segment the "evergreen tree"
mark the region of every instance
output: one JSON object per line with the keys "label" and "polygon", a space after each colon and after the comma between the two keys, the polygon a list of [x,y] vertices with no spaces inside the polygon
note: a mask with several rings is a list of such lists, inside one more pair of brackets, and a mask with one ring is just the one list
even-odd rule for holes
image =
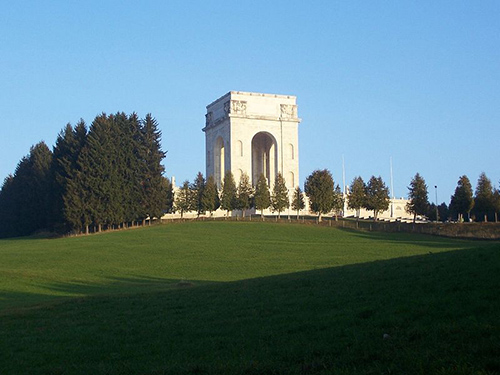
{"label": "evergreen tree", "polygon": [[383,181],[381,177],[376,178],[375,176],[372,176],[369,181],[367,185],[366,192],[366,198],[365,209],[374,211],[374,216],[373,221],[377,220],[378,213],[387,210],[390,202],[389,197],[389,190]]}
{"label": "evergreen tree", "polygon": [[258,179],[255,191],[254,199],[254,203],[256,210],[261,210],[261,218],[263,218],[263,211],[268,208],[269,208],[271,203],[271,199],[266,177],[262,173]]}
{"label": "evergreen tree", "polygon": [[203,199],[204,190],[206,186],[205,178],[201,172],[198,173],[191,188],[193,193],[194,207],[197,213],[198,218],[202,212],[203,214],[206,210]]}
{"label": "evergreen tree", "polygon": [[232,172],[228,171],[225,175],[221,195],[221,207],[227,211],[228,216],[230,211],[234,210],[238,206],[237,197],[237,190]]}
{"label": "evergreen tree", "polygon": [[206,210],[210,212],[210,216],[212,216],[212,212],[216,210],[220,207],[220,203],[217,186],[214,178],[212,175],[207,178],[204,190],[202,196],[202,202],[203,206]]}
{"label": "evergreen tree", "polygon": [[189,181],[186,180],[177,194],[175,200],[176,211],[180,211],[181,215],[181,220],[185,212],[192,211],[195,205],[194,203],[195,201],[193,192],[190,187]]}
{"label": "evergreen tree", "polygon": [[423,177],[418,173],[416,174],[410,183],[408,196],[409,200],[406,206],[406,210],[413,215],[413,222],[415,223],[417,215],[426,215],[428,211],[428,206],[429,206],[427,186]]}
{"label": "evergreen tree", "polygon": [[84,225],[88,223],[83,218],[82,213],[85,202],[82,198],[85,194],[80,183],[81,171],[78,162],[82,149],[86,141],[87,131],[84,120],[80,120],[77,124],[74,129],[68,124],[59,135],[53,152],[52,171],[54,188],[52,204],[54,208],[54,223],[60,231],[77,230],[79,233]]}
{"label": "evergreen tree", "polygon": [[292,209],[297,211],[297,220],[299,220],[300,209],[301,210],[305,208],[305,204],[303,194],[300,188],[300,187],[297,186],[294,191],[293,197],[292,200],[292,206],[291,204]]}
{"label": "evergreen tree", "polygon": [[339,214],[343,212],[344,206],[344,199],[339,185],[337,183],[334,193],[333,210],[335,214],[335,219],[337,220]]}
{"label": "evergreen tree", "polygon": [[174,211],[174,203],[175,199],[172,182],[168,178],[164,178],[164,182],[166,195],[166,203],[165,212],[168,213],[173,213]]}
{"label": "evergreen tree", "polygon": [[146,167],[142,174],[143,198],[143,207],[146,213],[151,219],[155,217],[160,218],[167,207],[167,193],[164,188],[163,177],[164,168],[161,163],[166,154],[161,149],[161,132],[158,128],[157,121],[153,118],[151,114],[147,114],[142,126],[143,156]]}
{"label": "evergreen tree", "polygon": [[450,209],[458,215],[458,221],[462,222],[464,213],[468,215],[470,221],[470,213],[474,205],[473,193],[471,184],[469,179],[465,174],[459,178],[454,194],[451,198],[450,205]]}
{"label": "evergreen tree", "polygon": [[0,224],[0,238],[15,236],[18,230],[17,226],[19,219],[17,215],[17,210],[15,206],[17,202],[16,182],[13,175],[9,174],[4,180],[0,192]]}
{"label": "evergreen tree", "polygon": [[74,131],[69,122],[64,129],[58,134],[55,145],[53,149],[53,156],[51,164],[51,174],[50,209],[51,228],[59,232],[67,232],[70,228],[64,216],[64,196],[67,190],[68,180],[73,177],[76,166],[76,160],[74,157],[76,146],[76,141]]}
{"label": "evergreen tree", "polygon": [[1,215],[4,220],[1,230],[2,236],[22,236],[31,234],[37,231],[48,230],[50,225],[50,204],[51,178],[50,168],[52,160],[52,153],[43,141],[31,147],[29,155],[23,157],[18,164],[14,175],[6,178],[2,187],[1,193],[0,206]]}
{"label": "evergreen tree", "polygon": [[498,222],[498,216],[500,212],[500,193],[499,189],[495,189],[494,194],[494,210],[495,222]]}
{"label": "evergreen tree", "polygon": [[333,209],[335,201],[334,182],[331,174],[329,170],[325,169],[325,170],[314,170],[311,175],[308,176],[305,183],[304,190],[309,199],[311,209],[318,214],[318,221],[321,222],[321,215],[329,212]]}
{"label": "evergreen tree", "polygon": [[490,180],[483,171],[479,177],[475,193],[474,203],[475,201],[474,210],[476,217],[479,221],[485,220],[483,221],[488,222],[488,217],[492,218],[494,214],[494,197],[493,188]]}
{"label": "evergreen tree", "polygon": [[278,212],[278,218],[280,218],[280,213],[285,209],[289,207],[289,202],[288,191],[285,180],[281,174],[282,173],[278,173],[276,178],[271,197],[271,205],[273,212]]}
{"label": "evergreen tree", "polygon": [[251,201],[253,193],[253,189],[248,176],[244,171],[240,178],[237,190],[237,208],[242,211],[242,217],[245,218],[245,211],[251,207]]}
{"label": "evergreen tree", "polygon": [[366,203],[366,185],[361,177],[355,177],[352,182],[349,190],[350,190],[348,197],[348,208],[351,209],[356,210],[356,215],[359,219],[360,213],[360,209],[365,207]]}

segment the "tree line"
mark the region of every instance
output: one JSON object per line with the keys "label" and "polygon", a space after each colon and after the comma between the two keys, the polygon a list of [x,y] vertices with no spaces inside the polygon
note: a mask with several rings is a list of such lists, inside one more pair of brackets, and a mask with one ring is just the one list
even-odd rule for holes
{"label": "tree line", "polygon": [[[179,212],[182,218],[185,212],[212,213],[220,208],[228,213],[238,209],[243,217],[248,209],[254,208],[262,214],[268,208],[279,215],[289,208],[299,213],[305,206],[304,194],[308,197],[310,210],[318,215],[318,221],[323,215],[332,213],[336,216],[343,213],[345,200],[349,209],[355,210],[357,218],[362,208],[373,212],[373,220],[377,219],[379,213],[388,210],[390,203],[389,189],[381,177],[372,176],[366,184],[360,175],[354,178],[345,197],[328,169],[314,171],[305,179],[304,192],[297,186],[290,197],[285,178],[278,172],[272,188],[263,174],[253,187],[247,174],[243,173],[237,185],[230,170],[225,174],[220,191],[213,177],[205,178],[200,171],[192,183],[185,181],[175,194],[171,182],[163,176],[164,168],[161,163],[166,154],[161,150],[161,135],[156,120],[149,114],[142,120],[134,113],[130,115],[119,112],[112,115],[97,115],[89,128],[82,119],[73,127],[70,123],[59,133],[52,152],[43,141],[33,146],[29,154],[20,160],[13,175],[7,176],[0,190],[0,237],[22,236],[41,231],[60,233],[86,233],[121,227],[125,227],[148,223],[166,213]],[[500,210],[500,194],[483,172],[479,177],[475,193],[467,176],[461,176],[449,205],[429,203],[427,186],[423,177],[418,172],[408,186],[407,212],[434,220],[498,221]]]}
{"label": "tree line", "polygon": [[422,215],[427,217],[431,220],[435,220],[446,221],[450,220],[462,222],[465,221],[480,221],[484,222],[493,221],[498,222],[498,215],[500,212],[500,191],[494,188],[489,178],[488,178],[484,172],[479,175],[476,188],[474,193],[470,180],[466,175],[460,176],[458,181],[457,186],[448,206],[444,202],[437,206],[433,203],[429,203],[428,196],[428,188],[423,177],[417,173],[410,183],[409,190],[409,202],[407,206],[407,210],[415,215]]}
{"label": "tree line", "polygon": [[144,224],[147,218],[158,218],[172,208],[173,193],[171,183],[163,176],[164,168],[161,163],[166,154],[161,149],[161,133],[156,120],[149,114],[142,120],[134,113],[130,115],[120,112],[112,115],[101,114],[95,117],[89,128],[82,119],[73,127],[70,123],[60,131],[52,152],[43,141],[31,147],[29,154],[20,160],[13,175],[7,176],[0,191],[0,237],[22,236],[41,231],[64,233],[72,232],[81,233],[98,232],[104,229]]}

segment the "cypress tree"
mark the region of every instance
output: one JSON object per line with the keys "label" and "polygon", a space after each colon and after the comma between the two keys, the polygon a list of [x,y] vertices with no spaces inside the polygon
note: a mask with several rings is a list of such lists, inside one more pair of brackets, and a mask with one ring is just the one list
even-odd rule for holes
{"label": "cypress tree", "polygon": [[424,215],[427,213],[429,204],[427,186],[423,177],[418,173],[416,174],[410,183],[408,196],[409,200],[406,206],[406,211],[413,214],[413,222],[415,223],[417,215]]}
{"label": "cypress tree", "polygon": [[192,187],[194,203],[194,208],[197,213],[198,218],[203,211],[203,214],[206,210],[203,199],[204,192],[206,183],[202,173],[199,171],[193,183]]}
{"label": "cypress tree", "polygon": [[299,220],[299,216],[300,210],[304,209],[305,208],[305,204],[303,194],[299,186],[297,186],[294,191],[293,197],[292,200],[292,209],[297,211],[297,220]]}
{"label": "cypress tree", "polygon": [[237,208],[242,211],[242,217],[245,218],[245,211],[251,207],[251,202],[253,191],[253,189],[248,176],[244,171],[240,178],[237,191]]}
{"label": "cypress tree", "polygon": [[271,203],[271,199],[266,177],[262,173],[258,179],[255,191],[254,199],[254,203],[256,210],[261,210],[261,217],[263,220],[263,211],[268,208],[269,208]]}
{"label": "cypress tree", "polygon": [[186,180],[183,184],[181,188],[176,196],[175,202],[176,210],[181,212],[181,219],[183,218],[184,212],[188,212],[192,210],[194,206],[193,192],[190,187],[189,181]]}
{"label": "cypress tree", "polygon": [[281,174],[282,173],[278,173],[276,178],[271,197],[271,204],[272,210],[278,212],[278,218],[280,218],[280,214],[284,209],[289,207],[288,189],[287,189],[285,180]]}
{"label": "cypress tree", "polygon": [[234,210],[237,206],[237,190],[232,172],[228,171],[225,175],[221,195],[221,207],[228,212],[227,213],[226,216],[228,216],[230,211]]}
{"label": "cypress tree", "polygon": [[465,174],[459,178],[454,194],[451,198],[450,205],[451,210],[458,215],[458,221],[461,222],[463,221],[463,215],[466,214],[468,215],[470,221],[470,212],[474,206],[474,202],[472,186],[469,179]]}
{"label": "cypress tree", "polygon": [[351,209],[356,210],[356,215],[358,219],[360,215],[360,209],[366,206],[366,186],[362,178],[359,176],[354,178],[352,182],[349,190],[348,201],[348,208]]}
{"label": "cypress tree", "polygon": [[206,210],[210,212],[210,216],[212,216],[212,212],[216,210],[220,207],[220,201],[217,186],[214,178],[211,174],[206,181],[205,187],[203,191],[202,198],[202,202],[203,206]]}
{"label": "cypress tree", "polygon": [[473,208],[477,220],[488,222],[488,217],[492,218],[494,214],[495,208],[493,188],[491,181],[483,171],[479,177],[478,182],[476,188],[474,202],[475,202],[474,209]]}

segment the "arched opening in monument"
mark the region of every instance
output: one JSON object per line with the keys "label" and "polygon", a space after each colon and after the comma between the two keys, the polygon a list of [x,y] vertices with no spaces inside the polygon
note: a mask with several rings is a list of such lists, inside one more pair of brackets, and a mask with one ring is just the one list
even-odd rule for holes
{"label": "arched opening in monument", "polygon": [[265,132],[259,132],[252,138],[252,184],[255,186],[261,174],[264,174],[270,187],[273,186],[275,177],[278,169],[277,167],[278,163],[277,152],[277,143],[273,136]]}
{"label": "arched opening in monument", "polygon": [[213,153],[214,157],[214,178],[217,185],[219,189],[221,188],[225,172],[225,150],[223,138],[219,136],[215,143],[215,148]]}

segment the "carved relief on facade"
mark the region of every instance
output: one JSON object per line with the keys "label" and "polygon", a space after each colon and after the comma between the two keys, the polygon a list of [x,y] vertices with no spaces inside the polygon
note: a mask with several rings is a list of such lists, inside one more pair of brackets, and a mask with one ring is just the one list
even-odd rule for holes
{"label": "carved relief on facade", "polygon": [[230,101],[228,101],[224,103],[224,114],[227,115],[230,113]]}
{"label": "carved relief on facade", "polygon": [[235,100],[231,100],[231,114],[244,115],[246,115],[247,103],[246,101]]}
{"label": "carved relief on facade", "polygon": [[212,114],[213,114],[212,112],[208,112],[205,116],[206,117],[206,121],[205,125],[208,126],[211,124],[212,120]]}
{"label": "carved relief on facade", "polygon": [[289,119],[293,118],[297,118],[297,107],[296,105],[286,104],[281,104],[280,107],[280,117],[283,118]]}

